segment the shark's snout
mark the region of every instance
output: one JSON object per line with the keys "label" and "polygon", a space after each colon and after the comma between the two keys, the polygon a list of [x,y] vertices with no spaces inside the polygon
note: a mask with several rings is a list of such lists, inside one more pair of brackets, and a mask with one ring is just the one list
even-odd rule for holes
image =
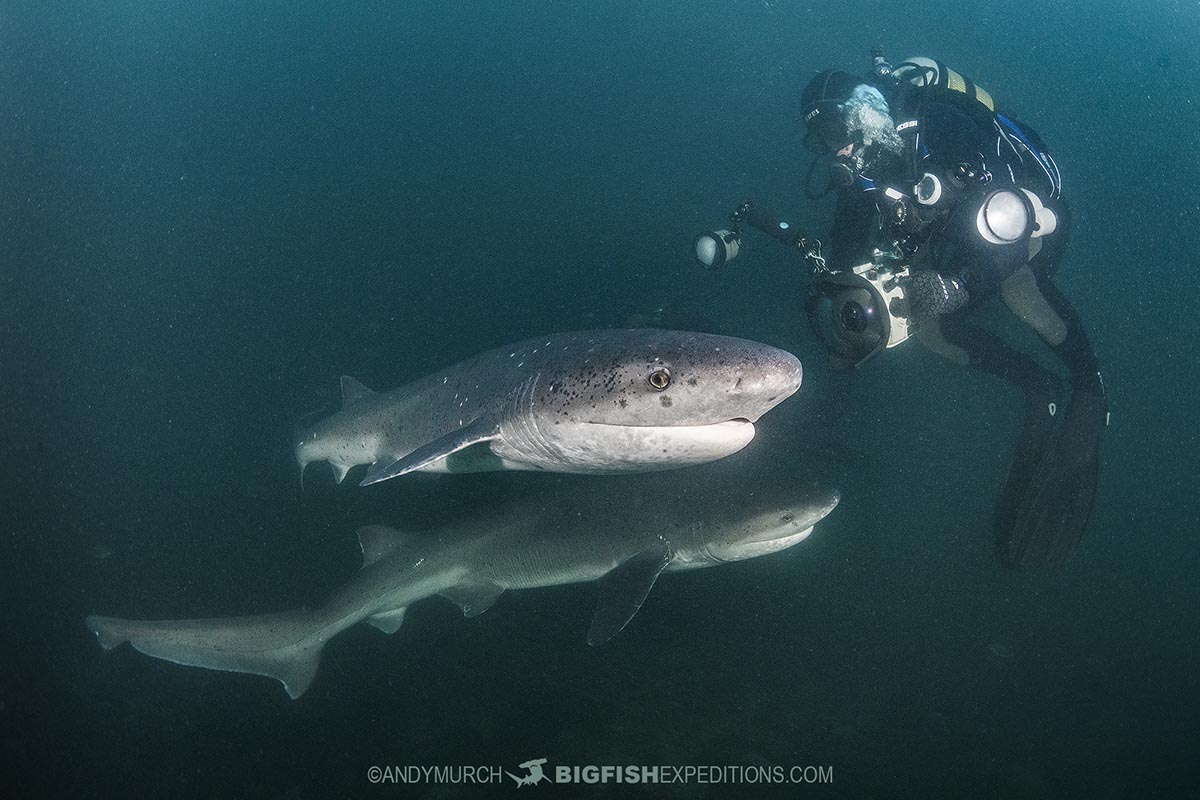
{"label": "shark's snout", "polygon": [[733,376],[726,393],[732,400],[745,403],[748,412],[744,418],[748,421],[753,422],[800,389],[803,372],[801,362],[793,355],[781,350],[774,350],[768,357]]}
{"label": "shark's snout", "polygon": [[765,383],[773,389],[777,389],[783,397],[789,396],[799,390],[803,376],[803,369],[800,360],[795,356],[785,351],[779,351],[776,368],[770,372]]}

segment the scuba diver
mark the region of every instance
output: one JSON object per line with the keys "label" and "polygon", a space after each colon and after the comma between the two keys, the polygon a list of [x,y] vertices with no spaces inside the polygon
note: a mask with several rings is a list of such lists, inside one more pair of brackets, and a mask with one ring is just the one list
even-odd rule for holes
{"label": "scuba diver", "polygon": [[[809,82],[800,99],[806,146],[815,155],[805,183],[809,199],[837,193],[828,256],[817,241],[748,202],[733,213],[733,228],[697,236],[696,258],[712,269],[737,256],[743,221],[802,251],[815,272],[807,308],[810,324],[825,343],[834,369],[848,369],[912,336],[938,355],[1009,381],[1024,394],[1024,422],[997,505],[994,530],[996,558],[1007,567],[1063,563],[1072,555],[1084,531],[1097,489],[1101,438],[1108,422],[1107,400],[1097,361],[1078,315],[1051,279],[1062,260],[1071,228],[1058,167],[1034,129],[996,110],[991,95],[967,78],[933,59],[914,58],[892,66],[877,47],[864,77],[837,70],[823,70]],[[970,320],[974,310],[996,297],[1035,332],[1067,370],[1070,388],[1069,401],[1061,377]],[[828,167],[827,184],[813,189],[815,167],[823,158]]]}

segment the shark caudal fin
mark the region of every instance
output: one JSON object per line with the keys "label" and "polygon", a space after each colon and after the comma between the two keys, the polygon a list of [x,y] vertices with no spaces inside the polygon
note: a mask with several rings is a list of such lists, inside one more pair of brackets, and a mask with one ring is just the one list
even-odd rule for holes
{"label": "shark caudal fin", "polygon": [[[94,615],[84,621],[106,651],[127,642],[144,654],[181,665],[267,676],[280,681],[293,700],[305,693],[315,677],[324,643],[345,629],[363,620],[387,634],[395,633],[403,623],[407,606],[377,603],[381,598],[361,592],[353,583],[317,610],[240,617],[184,620],[130,620]],[[359,530],[365,569],[404,545],[405,535],[384,526],[367,526]],[[419,590],[411,599],[422,599]]]}
{"label": "shark caudal fin", "polygon": [[292,699],[298,698],[307,690],[315,677],[324,643],[342,628],[324,624],[314,613],[298,612],[223,619],[148,621],[128,620],[94,615],[86,618],[86,624],[106,650],[127,642],[144,654],[183,665],[266,676],[280,681]]}

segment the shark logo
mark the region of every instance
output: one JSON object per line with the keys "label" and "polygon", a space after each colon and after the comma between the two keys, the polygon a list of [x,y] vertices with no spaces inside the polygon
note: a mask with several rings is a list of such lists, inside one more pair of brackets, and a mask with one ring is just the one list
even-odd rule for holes
{"label": "shark logo", "polygon": [[543,766],[547,761],[547,757],[525,761],[518,766],[528,771],[528,774],[524,776],[518,776],[506,771],[506,774],[514,780],[518,786],[529,786],[536,785],[544,780],[550,780],[549,776],[544,773]]}

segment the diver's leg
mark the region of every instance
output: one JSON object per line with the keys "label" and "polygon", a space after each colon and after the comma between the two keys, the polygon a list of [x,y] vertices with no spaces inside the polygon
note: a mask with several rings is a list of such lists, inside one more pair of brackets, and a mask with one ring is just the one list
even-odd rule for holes
{"label": "diver's leg", "polygon": [[1052,348],[1061,345],[1068,335],[1067,324],[1047,300],[1040,289],[1038,279],[1029,266],[1025,265],[1004,280],[1000,288],[1000,296],[1012,313],[1036,331],[1041,338]]}
{"label": "diver's leg", "polygon": [[1102,438],[1110,420],[1107,399],[1097,360],[1078,314],[1044,272],[1038,282],[1045,298],[1065,322],[1067,333],[1065,339],[1052,349],[1069,369],[1072,395],[1060,428],[1056,434],[1053,448],[1047,452],[1043,469],[1045,476],[1044,499],[1030,506],[1030,515],[1041,514],[1043,521],[1038,523],[1058,530],[1056,548],[1042,555],[1045,562],[1059,562],[1068,558],[1082,536],[1090,516],[1098,488]]}
{"label": "diver's leg", "polygon": [[1046,301],[1064,322],[1065,334],[1063,340],[1052,348],[1069,370],[1073,389],[1085,391],[1104,396],[1104,390],[1099,371],[1099,364],[1078,314],[1058,288],[1045,273],[1038,273],[1037,285]]}
{"label": "diver's leg", "polygon": [[970,366],[998,377],[1020,388],[1024,396],[1024,414],[1022,427],[997,504],[994,519],[995,552],[999,562],[1008,567],[1047,562],[1047,555],[1063,549],[1054,526],[1046,527],[1039,522],[1040,515],[1031,513],[1031,498],[1040,498],[1039,483],[1045,483],[1042,466],[1053,446],[1060,426],[1058,414],[1066,395],[1060,379],[1026,354],[1016,350],[998,337],[965,321],[961,313],[946,319],[944,336],[968,354]]}
{"label": "diver's leg", "polygon": [[[1030,264],[1002,287],[1001,296],[1014,314],[1032,327],[1069,370],[1072,390],[1069,404],[1057,399],[1053,407],[1043,407],[1027,393],[1026,418],[996,515],[996,553],[1001,562],[1009,566],[1060,563],[1068,559],[1079,542],[1090,515],[1098,483],[1100,442],[1107,423],[1107,405],[1096,359],[1079,316],[1051,280],[1062,261],[1069,242],[1072,223],[1070,207],[1062,197],[1045,202],[1057,217],[1055,233],[1032,242]],[[1058,424],[1047,424],[1046,408]]]}
{"label": "diver's leg", "polygon": [[969,366],[970,358],[966,350],[950,342],[945,336],[942,330],[940,317],[934,317],[922,322],[915,331],[913,336],[925,349],[954,364],[961,366]]}
{"label": "diver's leg", "polygon": [[966,353],[969,366],[996,376],[1020,388],[1027,395],[1061,397],[1062,391],[1061,380],[1028,355],[1017,350],[995,335],[966,321],[966,309],[941,318],[943,337],[948,343]]}
{"label": "diver's leg", "polygon": [[[1061,423],[1053,429],[1030,428],[1028,414],[1036,412],[1027,406],[1027,424],[1018,447],[997,515],[996,543],[999,560],[1009,566],[1063,563],[1076,549],[1090,516],[1098,484],[1100,444],[1108,419],[1107,403],[1097,361],[1078,314],[1049,278],[1062,247],[1047,260],[1035,259],[1027,276],[1037,281],[1002,296],[1016,316],[1028,322],[1032,318],[1041,322],[1034,326],[1069,370],[1072,390],[1069,404],[1059,403]],[[1055,335],[1045,336],[1047,330],[1055,331]]]}

